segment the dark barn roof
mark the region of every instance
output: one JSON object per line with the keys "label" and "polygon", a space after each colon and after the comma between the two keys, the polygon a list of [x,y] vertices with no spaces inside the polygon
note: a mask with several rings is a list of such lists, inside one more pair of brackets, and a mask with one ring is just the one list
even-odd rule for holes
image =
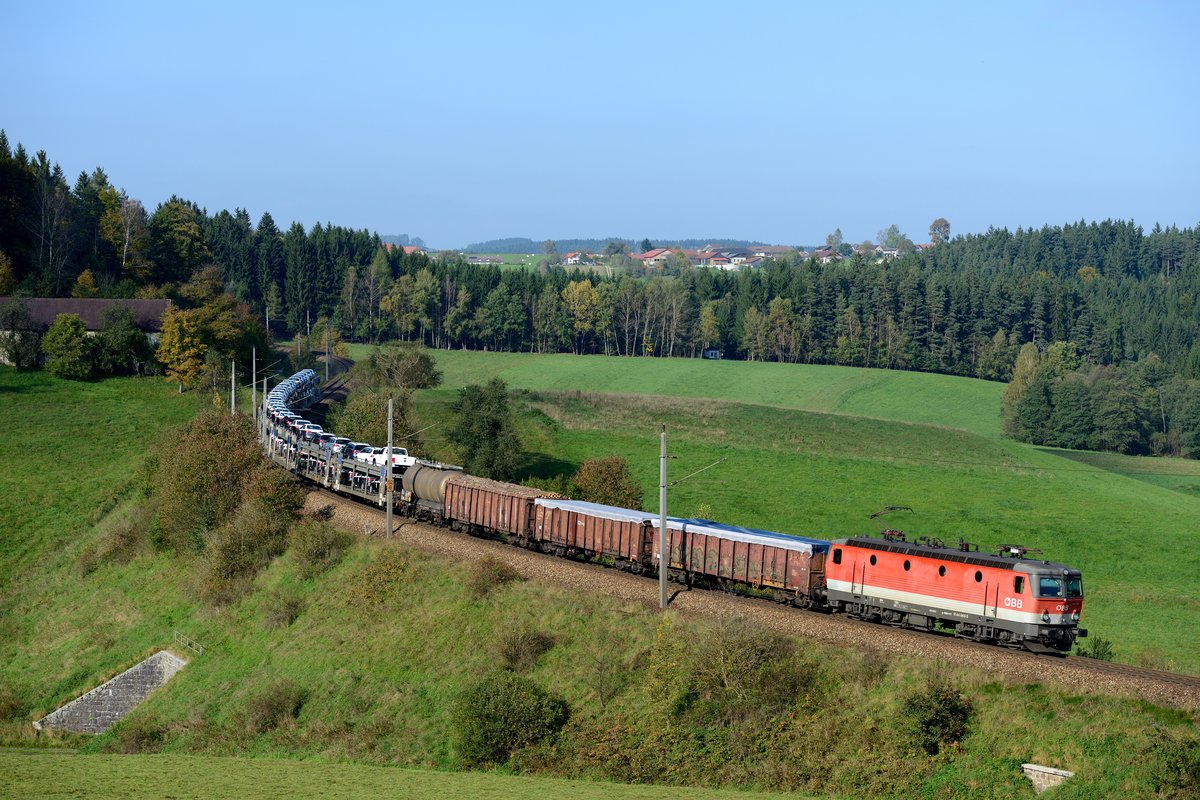
{"label": "dark barn roof", "polygon": [[100,331],[105,310],[117,305],[127,306],[132,310],[137,327],[146,332],[161,332],[161,318],[171,301],[163,299],[109,299],[87,298],[0,298],[0,306],[14,299],[26,305],[35,327],[48,328],[59,314],[78,314],[89,331]]}

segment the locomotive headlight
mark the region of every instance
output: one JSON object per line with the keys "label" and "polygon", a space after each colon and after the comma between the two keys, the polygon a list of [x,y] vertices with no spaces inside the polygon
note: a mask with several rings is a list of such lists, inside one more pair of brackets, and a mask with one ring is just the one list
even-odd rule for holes
{"label": "locomotive headlight", "polygon": [[1080,615],[1078,611],[1076,611],[1072,613],[1071,618],[1073,622],[1077,623],[1080,619]]}
{"label": "locomotive headlight", "polygon": [[1047,624],[1049,624],[1051,620],[1050,616],[1048,611],[1043,611],[1042,617],[1042,621]]}

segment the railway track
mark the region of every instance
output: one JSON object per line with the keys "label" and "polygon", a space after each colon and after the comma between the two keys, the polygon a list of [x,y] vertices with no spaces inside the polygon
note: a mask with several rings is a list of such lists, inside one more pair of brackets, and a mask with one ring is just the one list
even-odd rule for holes
{"label": "railway track", "polygon": [[305,410],[305,414],[313,421],[324,425],[327,411],[331,404],[345,400],[353,384],[348,373],[354,362],[347,357],[331,356],[330,361],[330,382],[321,386],[319,397]]}
{"label": "railway track", "polygon": [[[1200,676],[1186,675],[1079,657],[1061,658],[1030,653],[825,614],[786,607],[764,600],[719,592],[678,588],[672,597],[672,608],[680,613],[705,616],[741,616],[783,633],[813,638],[834,644],[948,662],[1017,684],[1051,683],[1076,692],[1137,697],[1158,704],[1200,711]],[[480,539],[400,517],[392,538],[421,550],[461,560],[489,556],[509,564],[526,576],[579,591],[602,593],[623,601],[657,605],[657,582],[598,565],[563,559],[485,539]],[[383,536],[385,512],[322,489],[312,489],[306,506],[312,511],[332,506],[332,522],[358,534]]]}

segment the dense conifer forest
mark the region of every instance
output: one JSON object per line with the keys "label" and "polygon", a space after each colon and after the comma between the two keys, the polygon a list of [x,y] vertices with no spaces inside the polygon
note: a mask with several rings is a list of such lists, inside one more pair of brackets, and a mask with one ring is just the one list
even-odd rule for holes
{"label": "dense conifer forest", "polygon": [[213,213],[175,196],[150,211],[113,184],[101,168],[79,175],[73,185],[44,152],[30,155],[0,132],[0,295],[171,297],[203,266],[216,265],[227,288],[282,336],[331,320],[346,340],[413,339],[434,347],[691,358],[712,347],[733,358],[929,371],[1010,381],[1005,417],[1009,434],[1040,444],[1200,456],[1200,343],[1200,234],[1196,228],[1158,227],[1111,220],[961,235],[885,262],[858,253],[831,263],[784,257],[752,270],[727,272],[670,261],[662,270],[647,272],[620,252],[600,266],[568,271],[545,260],[536,271],[470,264],[456,253],[432,254],[384,248],[377,234],[328,224],[281,226],[266,212],[255,222],[244,209]]}

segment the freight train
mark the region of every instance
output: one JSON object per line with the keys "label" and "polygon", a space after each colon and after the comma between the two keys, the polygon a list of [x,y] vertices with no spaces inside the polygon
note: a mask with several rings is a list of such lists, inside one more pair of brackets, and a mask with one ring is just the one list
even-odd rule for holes
{"label": "freight train", "polygon": [[[962,541],[951,547],[936,539],[909,540],[900,531],[886,530],[880,538],[861,536],[830,540],[803,537],[697,519],[667,517],[666,526],[668,578],[686,585],[745,593],[800,607],[906,628],[951,631],[957,637],[1042,653],[1066,654],[1086,630],[1079,627],[1083,606],[1082,573],[1063,564],[1031,558],[1027,549],[1007,544],[996,553],[984,553]],[[355,447],[300,418],[289,406],[313,401],[318,377],[307,369],[284,381],[266,397],[258,431],[268,453],[279,464],[336,492],[383,505],[390,485],[397,513],[562,557],[595,561],[635,573],[657,573],[659,566],[657,514],[561,498],[537,489],[468,475],[458,468],[427,462],[385,464],[355,458]]]}

